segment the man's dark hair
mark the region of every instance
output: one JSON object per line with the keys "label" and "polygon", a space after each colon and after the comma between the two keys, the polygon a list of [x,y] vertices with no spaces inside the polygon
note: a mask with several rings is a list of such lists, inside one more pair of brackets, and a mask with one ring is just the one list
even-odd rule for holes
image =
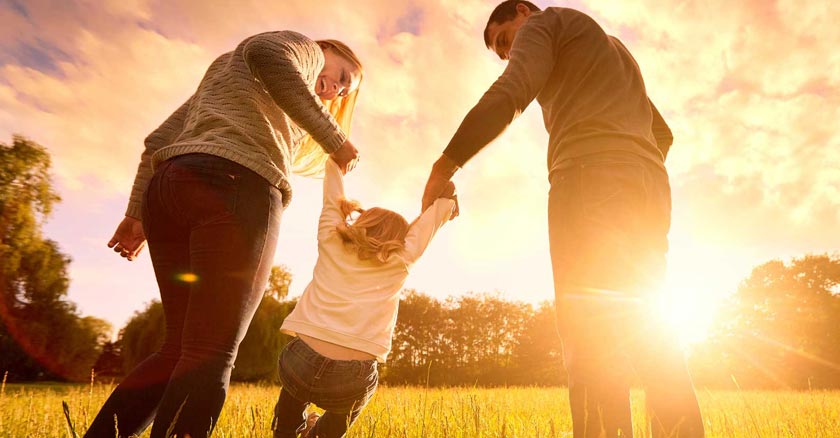
{"label": "man's dark hair", "polygon": [[524,4],[532,11],[540,11],[539,7],[527,0],[506,0],[496,7],[491,14],[485,27],[484,34],[484,42],[489,49],[491,45],[489,39],[488,29],[491,24],[501,24],[515,18],[517,14],[516,7],[520,4]]}

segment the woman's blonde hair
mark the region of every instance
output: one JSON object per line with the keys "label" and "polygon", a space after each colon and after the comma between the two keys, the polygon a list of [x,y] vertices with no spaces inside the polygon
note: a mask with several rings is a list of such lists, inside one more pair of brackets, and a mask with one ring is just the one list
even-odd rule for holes
{"label": "woman's blonde hair", "polygon": [[[335,228],[344,243],[346,249],[356,253],[361,260],[373,260],[384,264],[391,255],[405,248],[405,238],[409,229],[409,223],[399,214],[390,210],[376,207],[364,210],[357,201],[342,199],[339,204],[346,221]],[[358,217],[350,223],[346,223],[354,213],[359,213]]]}
{"label": "woman's blonde hair", "polygon": [[[303,141],[292,160],[292,171],[298,175],[310,177],[322,176],[325,163],[329,156],[317,142],[309,135]],[[345,135],[349,136],[353,112],[359,88],[359,87],[342,97],[337,97],[332,100],[321,100],[324,105],[332,115]],[[363,75],[363,67],[358,57],[345,43],[332,39],[315,41],[323,49],[330,49],[356,66],[360,72],[360,82]]]}

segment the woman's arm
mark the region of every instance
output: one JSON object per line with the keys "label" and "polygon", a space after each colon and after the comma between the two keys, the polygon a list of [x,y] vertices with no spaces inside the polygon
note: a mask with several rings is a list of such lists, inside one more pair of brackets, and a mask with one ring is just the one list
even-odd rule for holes
{"label": "woman's arm", "polygon": [[324,149],[328,153],[332,153],[339,149],[347,138],[332,116],[306,82],[302,64],[300,59],[302,50],[307,45],[314,45],[314,50],[320,50],[315,42],[295,32],[284,31],[259,34],[252,37],[244,42],[243,53],[244,59],[255,76],[263,85],[277,105],[299,126],[309,133]]}
{"label": "woman's arm", "polygon": [[191,97],[183,104],[153,132],[147,136],[144,142],[145,147],[140,160],[125,215],[137,219],[141,219],[141,207],[144,192],[153,173],[151,163],[151,158],[154,153],[161,148],[172,144],[183,131],[188,109],[193,97]]}

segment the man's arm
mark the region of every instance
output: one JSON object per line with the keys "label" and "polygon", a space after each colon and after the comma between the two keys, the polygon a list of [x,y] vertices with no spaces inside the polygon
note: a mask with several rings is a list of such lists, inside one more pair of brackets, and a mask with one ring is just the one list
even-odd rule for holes
{"label": "man's arm", "polygon": [[666,157],[673,142],[673,136],[672,132],[662,116],[656,107],[650,99],[648,99],[650,104],[652,116],[652,132],[655,138],[657,146],[663,155],[663,161]]}
{"label": "man's arm", "polygon": [[552,29],[545,23],[532,18],[518,30],[512,46],[507,67],[502,74],[468,113],[433,168],[427,183],[423,198],[423,210],[429,207],[443,190],[445,184],[459,168],[502,133],[512,121],[518,117],[537,95],[548,79],[554,67],[555,59],[553,46]]}
{"label": "man's arm", "polygon": [[507,67],[502,74],[491,86],[474,107],[468,113],[445,149],[444,154],[455,162],[458,166],[462,166],[484,147],[500,135],[513,120],[517,118],[536,97],[547,81],[555,64],[552,31],[547,22],[532,18],[520,28],[513,42]]}

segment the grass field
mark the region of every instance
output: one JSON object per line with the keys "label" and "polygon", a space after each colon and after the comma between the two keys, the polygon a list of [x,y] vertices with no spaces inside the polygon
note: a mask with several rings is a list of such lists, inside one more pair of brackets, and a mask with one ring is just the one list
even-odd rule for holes
{"label": "grass field", "polygon": [[[514,437],[570,437],[571,425],[566,390],[561,388],[464,388],[432,389],[382,386],[347,437],[408,438],[435,437],[467,438]],[[819,438],[840,437],[840,392],[728,392],[700,391],[698,395],[706,424],[707,436],[714,438],[745,438],[776,437]],[[80,437],[113,386],[109,385],[28,384],[24,385],[6,385],[0,394],[0,437],[71,437],[61,402],[67,402],[71,419]],[[233,385],[214,437],[270,437],[271,414],[278,387],[266,385]],[[643,431],[643,393],[633,394],[637,431]]]}

